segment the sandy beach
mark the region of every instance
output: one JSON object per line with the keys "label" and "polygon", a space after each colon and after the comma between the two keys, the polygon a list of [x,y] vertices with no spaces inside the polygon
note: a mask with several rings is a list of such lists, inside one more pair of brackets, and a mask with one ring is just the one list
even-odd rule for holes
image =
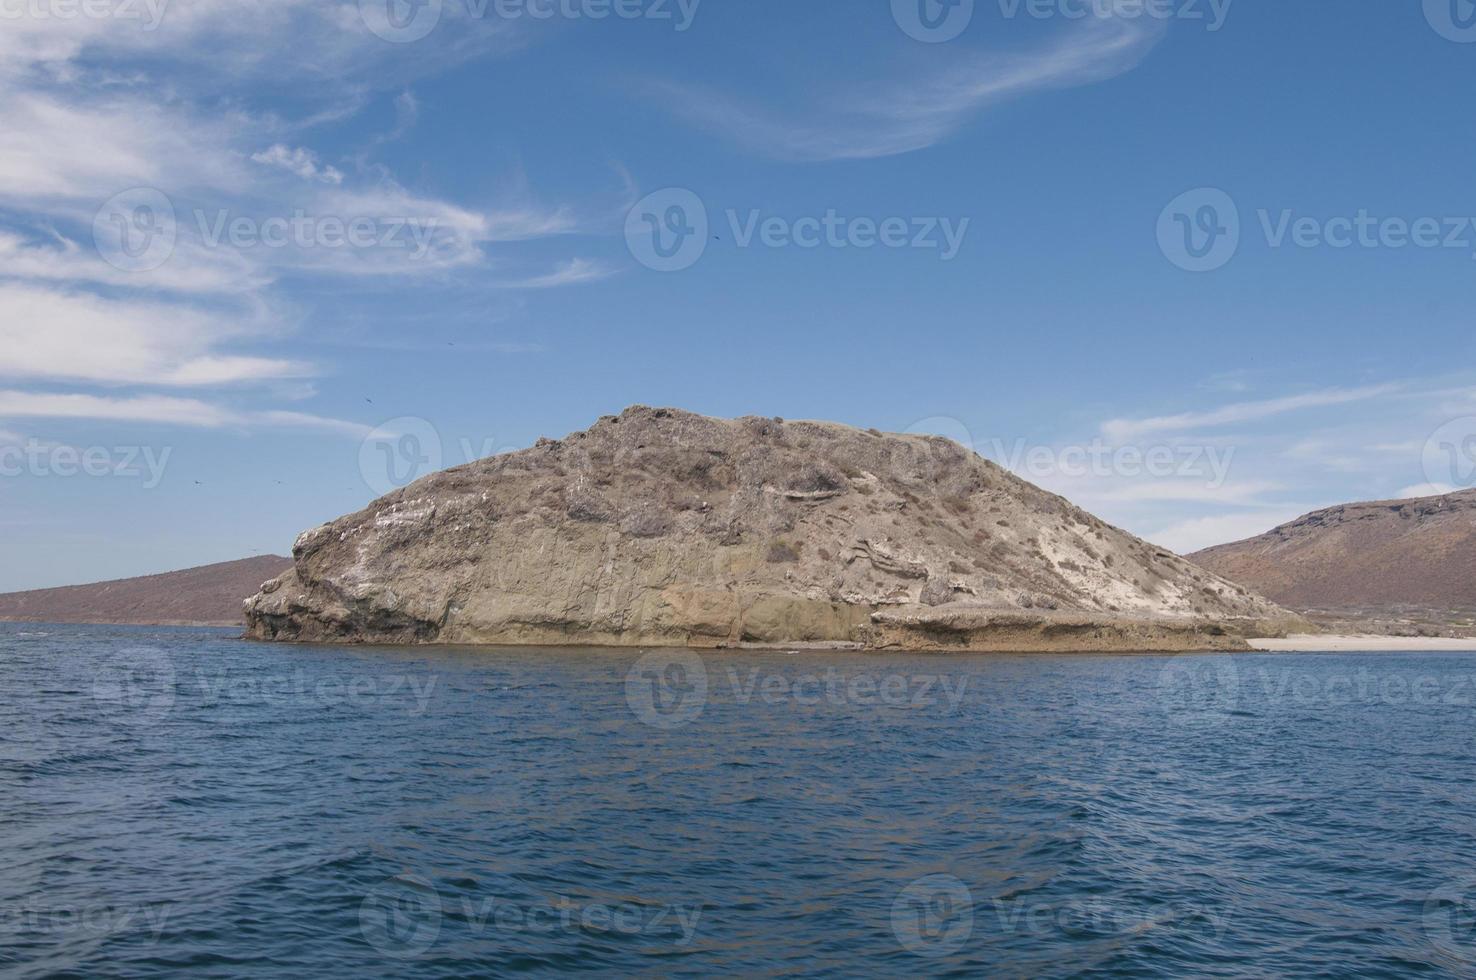
{"label": "sandy beach", "polygon": [[1377,635],[1335,635],[1304,634],[1280,638],[1258,638],[1248,640],[1253,649],[1276,652],[1476,652],[1476,639],[1383,636]]}

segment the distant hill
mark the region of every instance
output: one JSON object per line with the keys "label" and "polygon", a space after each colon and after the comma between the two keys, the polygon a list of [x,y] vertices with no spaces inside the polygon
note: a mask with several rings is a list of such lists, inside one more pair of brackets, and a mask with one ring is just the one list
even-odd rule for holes
{"label": "distant hill", "polygon": [[291,567],[291,560],[280,556],[262,556],[161,574],[83,585],[5,594],[0,594],[0,621],[185,625],[235,625],[245,623],[241,605],[247,597],[258,591],[262,583],[279,575]]}
{"label": "distant hill", "polygon": [[1443,496],[1341,505],[1317,511],[1251,539],[1207,549],[1189,556],[1190,560],[1222,576],[1254,590],[1283,605],[1302,612],[1331,613],[1446,625],[1468,621],[1476,608],[1476,489]]}

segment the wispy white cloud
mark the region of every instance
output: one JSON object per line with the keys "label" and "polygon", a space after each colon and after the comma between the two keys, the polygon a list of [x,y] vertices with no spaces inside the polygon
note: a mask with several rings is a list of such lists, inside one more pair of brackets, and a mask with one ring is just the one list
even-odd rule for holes
{"label": "wispy white cloud", "polygon": [[0,202],[18,209],[74,207],[76,216],[90,218],[100,204],[114,193],[135,186],[178,187],[235,187],[249,185],[249,176],[229,147],[233,139],[233,120],[204,116],[139,95],[116,94],[79,98],[71,93],[0,84],[0,194]]}
{"label": "wispy white cloud", "polygon": [[1405,487],[1397,491],[1392,499],[1415,499],[1424,497],[1439,496],[1457,492],[1460,488],[1448,483],[1436,482],[1428,482]]}
{"label": "wispy white cloud", "polygon": [[1160,433],[1179,432],[1192,429],[1214,427],[1257,421],[1304,409],[1340,405],[1369,400],[1397,393],[1404,386],[1397,384],[1382,384],[1353,388],[1333,388],[1286,397],[1237,403],[1208,411],[1135,419],[1114,419],[1102,424],[1102,433],[1109,439],[1124,440]]}
{"label": "wispy white cloud", "polygon": [[413,130],[418,123],[420,112],[420,102],[413,92],[406,90],[396,97],[393,102],[395,113],[395,123],[389,131],[378,135],[370,142],[376,146],[394,142],[403,138]]}
{"label": "wispy white cloud", "polygon": [[247,294],[271,285],[270,273],[235,250],[205,247],[202,243],[188,239],[178,241],[169,260],[155,269],[129,272],[105,261],[91,243],[85,245],[52,229],[45,237],[0,229],[0,278],[19,281],[100,285],[137,290],[206,295]]}
{"label": "wispy white cloud", "polygon": [[252,155],[251,159],[255,162],[287,171],[305,180],[314,181],[337,185],[343,182],[344,176],[341,171],[320,161],[316,153],[303,147],[291,148],[279,143]]}
{"label": "wispy white cloud", "polygon": [[[18,383],[56,382],[107,389],[93,394],[0,391],[0,416],[134,421],[203,427],[283,427],[362,435],[365,427],[304,412],[226,407],[210,400],[153,394],[117,395],[111,388],[251,387],[234,400],[289,401],[314,391],[301,380],[319,373],[318,366],[261,349],[289,334],[294,323],[282,314],[287,282],[327,276],[437,277],[490,264],[488,250],[576,231],[579,223],[569,206],[544,207],[521,185],[506,206],[484,207],[405,187],[388,169],[360,155],[326,163],[313,142],[317,129],[355,114],[386,91],[394,92],[395,128],[373,146],[409,133],[421,107],[407,81],[486,52],[514,50],[538,27],[531,19],[483,18],[471,26],[466,5],[447,4],[438,32],[413,46],[391,44],[371,34],[355,2],[221,0],[199,3],[141,0],[114,6],[120,16],[6,18],[0,36],[0,379]],[[149,214],[167,221],[169,248],[137,271],[92,240],[115,195],[138,188],[156,190],[168,205]],[[547,275],[512,286],[545,288],[597,279],[600,269],[575,257]],[[324,234],[267,245],[264,230],[302,216],[321,224]],[[329,241],[332,230],[356,219],[368,221],[377,233],[370,245]],[[292,84],[295,97],[264,101],[295,107],[291,119],[261,108],[260,92]],[[282,58],[287,49],[312,50],[313,58]],[[247,228],[246,240],[221,230]]]}
{"label": "wispy white cloud", "polygon": [[280,411],[248,412],[236,411],[197,399],[154,395],[113,397],[84,394],[0,390],[0,419],[32,418],[77,419],[111,422],[150,423],[196,428],[216,429],[226,427],[261,428],[304,428],[362,438],[372,431],[372,426],[304,413]]}
{"label": "wispy white cloud", "polygon": [[930,53],[935,67],[924,72],[912,71],[882,82],[855,84],[812,105],[793,110],[769,108],[693,84],[690,80],[650,83],[650,89],[678,116],[762,154],[800,161],[877,158],[911,152],[940,143],[982,109],[1035,92],[1090,84],[1122,74],[1139,64],[1163,33],[1161,26],[1148,19],[1129,20],[1109,17],[1089,17],[1073,25],[1057,42],[1029,54],[982,53],[958,44]]}
{"label": "wispy white cloud", "polygon": [[1260,535],[1276,527],[1294,520],[1315,508],[1276,508],[1220,514],[1184,520],[1147,533],[1146,539],[1180,554],[1189,554],[1207,547],[1242,540]]}
{"label": "wispy white cloud", "polygon": [[1314,509],[1345,502],[1437,495],[1460,489],[1464,471],[1450,460],[1443,433],[1476,431],[1476,412],[1466,400],[1475,389],[1466,376],[1458,375],[1327,389],[1201,408],[1170,415],[1115,419],[1100,426],[1103,440],[1116,444],[1218,445],[1220,454],[1233,450],[1234,460],[1228,479],[1193,485],[1172,479],[1145,481],[1087,480],[1064,492],[1098,508],[1107,517],[1177,551],[1191,550],[1256,534]]}
{"label": "wispy white cloud", "polygon": [[567,262],[550,272],[517,280],[505,280],[498,283],[504,288],[539,289],[559,287],[602,280],[614,274],[615,270],[607,265],[586,259],[577,258]]}
{"label": "wispy white cloud", "polygon": [[309,376],[313,367],[298,361],[226,353],[219,347],[252,334],[253,325],[235,323],[218,312],[185,305],[100,296],[45,287],[0,283],[0,376],[21,379],[73,380],[109,384],[147,384],[171,386],[203,386]]}
{"label": "wispy white cloud", "polygon": [[1269,480],[1230,481],[1223,484],[1190,479],[1164,479],[1142,481],[1087,494],[1088,498],[1111,503],[1179,502],[1226,504],[1245,506],[1265,506],[1265,496],[1285,489],[1283,484]]}

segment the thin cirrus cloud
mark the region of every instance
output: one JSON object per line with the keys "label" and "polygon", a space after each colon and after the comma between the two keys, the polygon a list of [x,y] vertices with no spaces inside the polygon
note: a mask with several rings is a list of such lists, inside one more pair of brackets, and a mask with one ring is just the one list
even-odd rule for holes
{"label": "thin cirrus cloud", "polygon": [[0,377],[90,382],[105,384],[149,384],[167,386],[203,386],[306,377],[314,372],[310,365],[297,361],[224,353],[219,348],[254,333],[250,324],[237,324],[215,312],[180,304],[101,297],[89,293],[28,285],[0,284]]}
{"label": "thin cirrus cloud", "polygon": [[[1431,466],[1431,449],[1443,427],[1467,423],[1472,387],[1467,378],[1448,376],[1351,387],[1335,387],[1160,416],[1114,419],[1100,426],[1103,438],[1121,443],[1155,440],[1176,446],[1203,442],[1202,432],[1236,426],[1215,437],[1222,450],[1235,449],[1227,480],[1217,484],[1165,480],[1128,486],[1106,485],[1093,498],[1109,513],[1142,527],[1160,523],[1160,530],[1144,536],[1180,553],[1252,536],[1313,510],[1355,500],[1399,499],[1439,495],[1461,489],[1440,466]],[[1257,424],[1275,419],[1275,430],[1247,436]]]}
{"label": "thin cirrus cloud", "polygon": [[[259,345],[279,340],[295,326],[274,313],[293,304],[281,293],[294,281],[327,277],[434,277],[489,264],[487,249],[571,233],[579,224],[568,207],[542,207],[522,193],[513,207],[480,209],[404,188],[389,171],[361,157],[327,160],[303,140],[304,132],[352,117],[380,92],[473,56],[518,48],[532,26],[491,18],[478,25],[458,25],[459,10],[448,9],[442,30],[412,49],[371,35],[354,4],[308,0],[223,0],[185,5],[144,0],[113,17],[9,19],[0,35],[0,380],[166,388],[251,387],[257,400],[277,399],[285,383],[320,373],[311,362],[263,354]],[[363,436],[362,426],[300,412],[234,409],[166,395],[6,393],[0,401],[0,417],[71,418],[201,426],[281,426]],[[175,240],[163,263],[135,271],[111,265],[92,243],[94,222],[114,195],[140,187],[158,190],[173,209]],[[373,224],[372,244],[331,244],[321,235],[266,244],[260,230],[300,214]],[[601,269],[582,259],[570,259],[509,288],[566,286],[600,277]],[[395,139],[417,124],[419,101],[406,89],[395,100]],[[256,107],[256,95],[290,90],[295,120]],[[268,57],[290,41],[315,51],[311,62]],[[258,232],[244,241],[227,231],[240,219]],[[208,56],[209,73],[196,68]]]}
{"label": "thin cirrus cloud", "polygon": [[250,156],[253,162],[285,170],[303,179],[337,185],[343,182],[344,174],[336,168],[322,163],[315,152],[303,147],[290,148],[284,144],[279,143]]}
{"label": "thin cirrus cloud", "polygon": [[126,271],[106,262],[92,246],[67,237],[54,228],[26,235],[0,229],[0,277],[26,283],[61,283],[84,284],[183,294],[224,295],[262,290],[272,282],[270,276],[247,258],[231,250],[205,248],[201,243],[185,240],[178,242],[169,261],[154,270]]}
{"label": "thin cirrus cloud", "polygon": [[250,174],[229,148],[233,125],[197,116],[181,107],[161,107],[152,99],[125,94],[86,99],[0,82],[0,201],[20,210],[40,202],[50,211],[70,205],[76,208],[75,217],[90,216],[104,200],[120,190],[141,185],[175,188],[205,185],[222,188],[249,184]]}
{"label": "thin cirrus cloud", "polygon": [[1232,404],[1213,410],[1137,419],[1113,419],[1102,424],[1103,435],[1113,440],[1125,440],[1144,436],[1257,421],[1292,412],[1314,408],[1342,405],[1374,399],[1398,393],[1404,386],[1397,384],[1381,384],[1351,388],[1333,388],[1291,396]]}
{"label": "thin cirrus cloud", "polygon": [[1180,554],[1189,554],[1210,546],[1238,541],[1257,536],[1296,519],[1306,513],[1308,509],[1280,507],[1194,518],[1177,522],[1146,535],[1146,539]]}
{"label": "thin cirrus cloud", "polygon": [[1184,502],[1255,506],[1264,505],[1263,496],[1285,489],[1282,483],[1270,480],[1251,480],[1214,485],[1203,480],[1178,479],[1174,480],[1152,480],[1120,486],[1092,496],[1099,500],[1117,503]]}
{"label": "thin cirrus cloud", "polygon": [[582,259],[573,259],[549,273],[527,277],[522,279],[504,280],[500,284],[503,288],[540,289],[553,288],[597,281],[607,278],[614,274],[614,269],[604,264]]}
{"label": "thin cirrus cloud", "polygon": [[876,158],[918,151],[943,141],[984,108],[1039,91],[1085,85],[1115,77],[1137,66],[1162,36],[1162,26],[1146,20],[1092,17],[1080,21],[1053,43],[1029,54],[982,53],[958,45],[933,55],[944,64],[921,74],[895,77],[887,82],[852,86],[842,95],[834,95],[805,111],[788,113],[687,83],[654,81],[646,84],[680,118],[725,137],[759,153],[798,162]]}
{"label": "thin cirrus cloud", "polygon": [[261,426],[308,429],[362,438],[373,428],[358,423],[303,413],[277,410],[246,412],[233,410],[198,399],[155,395],[116,397],[85,394],[0,390],[0,417],[68,419],[121,422],[143,422],[206,429]]}

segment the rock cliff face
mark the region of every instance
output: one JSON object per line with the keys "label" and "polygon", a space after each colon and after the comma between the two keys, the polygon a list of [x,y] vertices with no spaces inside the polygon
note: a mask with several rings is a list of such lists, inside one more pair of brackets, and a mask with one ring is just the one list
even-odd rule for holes
{"label": "rock cliff face", "polygon": [[1237,649],[1239,634],[1283,630],[1293,617],[1268,601],[1117,529],[941,437],[882,434],[830,423],[750,417],[730,421],[638,405],[567,438],[433,474],[350,515],[303,534],[293,547],[294,567],[246,603],[249,637],[318,641],[712,646],[828,644],[917,649]]}

